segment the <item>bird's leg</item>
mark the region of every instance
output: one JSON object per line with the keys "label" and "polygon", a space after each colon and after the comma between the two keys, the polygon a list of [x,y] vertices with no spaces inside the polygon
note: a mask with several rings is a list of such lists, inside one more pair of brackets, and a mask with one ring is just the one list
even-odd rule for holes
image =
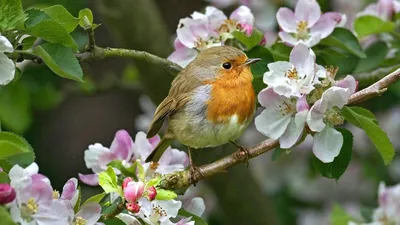
{"label": "bird's leg", "polygon": [[195,187],[197,182],[196,179],[196,174],[200,174],[201,177],[203,177],[203,175],[201,171],[200,171],[198,167],[194,166],[191,153],[191,149],[192,148],[188,147],[189,160],[190,174],[190,178],[191,182]]}
{"label": "bird's leg", "polygon": [[244,146],[239,145],[233,141],[230,141],[230,143],[236,147],[239,151],[240,153],[245,155],[246,157],[246,165],[248,168],[249,164],[249,153],[247,149],[248,148],[242,147]]}

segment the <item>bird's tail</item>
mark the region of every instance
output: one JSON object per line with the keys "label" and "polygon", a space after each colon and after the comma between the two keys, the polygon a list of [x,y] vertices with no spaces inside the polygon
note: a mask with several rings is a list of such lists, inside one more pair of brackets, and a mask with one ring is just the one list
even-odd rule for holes
{"label": "bird's tail", "polygon": [[151,162],[149,161],[158,162],[161,157],[166,149],[170,146],[173,140],[173,139],[168,138],[164,136],[160,141],[153,151],[151,153],[146,159],[146,162]]}

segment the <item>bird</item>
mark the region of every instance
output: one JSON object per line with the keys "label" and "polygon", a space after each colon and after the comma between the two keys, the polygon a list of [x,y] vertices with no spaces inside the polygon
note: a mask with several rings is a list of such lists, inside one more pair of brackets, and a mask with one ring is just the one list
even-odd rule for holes
{"label": "bird", "polygon": [[230,46],[220,46],[209,48],[202,51],[175,77],[171,85],[168,96],[161,102],[157,108],[147,133],[147,138],[155,137],[166,121],[168,126],[164,135],[158,144],[146,159],[146,162],[158,162],[164,152],[171,144],[173,140],[177,140],[184,145],[188,147],[190,168],[194,168],[191,156],[191,149],[220,146],[227,143],[231,143],[240,148],[235,142],[242,134],[253,119],[256,106],[256,96],[252,83],[253,77],[250,65],[259,62],[261,58],[250,58],[240,49]]}

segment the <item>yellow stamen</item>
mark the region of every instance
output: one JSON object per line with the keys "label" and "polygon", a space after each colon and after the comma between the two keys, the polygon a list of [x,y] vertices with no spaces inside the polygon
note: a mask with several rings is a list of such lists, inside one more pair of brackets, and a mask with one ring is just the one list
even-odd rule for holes
{"label": "yellow stamen", "polygon": [[296,30],[297,30],[297,38],[300,39],[306,39],[308,36],[308,22],[303,20],[298,22]]}
{"label": "yellow stamen", "polygon": [[344,123],[344,117],[340,114],[339,110],[335,109],[330,109],[326,114],[326,120],[328,120],[333,126],[340,125]]}
{"label": "yellow stamen", "polygon": [[87,223],[87,221],[81,217],[79,216],[75,218],[75,220],[74,225],[86,225]]}
{"label": "yellow stamen", "polygon": [[30,214],[34,214],[38,212],[38,205],[35,200],[34,198],[29,198],[26,204],[26,208],[30,211]]}
{"label": "yellow stamen", "polygon": [[290,69],[290,70],[286,72],[286,76],[290,79],[296,79],[297,81],[298,77],[298,74],[296,68],[294,68]]}
{"label": "yellow stamen", "polygon": [[59,199],[60,196],[59,191],[55,190],[53,192],[52,198],[55,199]]}

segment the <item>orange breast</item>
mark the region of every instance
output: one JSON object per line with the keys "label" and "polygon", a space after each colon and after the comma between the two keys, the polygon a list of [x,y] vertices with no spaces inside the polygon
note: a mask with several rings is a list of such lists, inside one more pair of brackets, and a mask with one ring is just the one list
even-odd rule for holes
{"label": "orange breast", "polygon": [[255,95],[252,83],[253,78],[249,67],[245,68],[240,68],[240,71],[236,70],[230,71],[221,71],[221,76],[217,79],[211,82],[207,82],[208,84],[212,84],[211,97],[207,104],[208,104],[207,113],[207,119],[216,123],[229,123],[232,116],[237,114],[239,123],[243,123],[247,119],[251,118],[255,109]]}

